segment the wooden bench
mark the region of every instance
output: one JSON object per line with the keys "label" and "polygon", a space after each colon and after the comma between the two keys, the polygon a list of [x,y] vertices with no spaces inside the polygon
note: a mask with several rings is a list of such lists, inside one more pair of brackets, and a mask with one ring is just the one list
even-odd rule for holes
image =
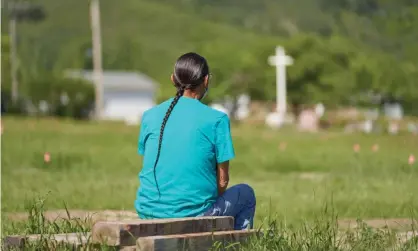
{"label": "wooden bench", "polygon": [[165,219],[151,220],[139,220],[106,221],[96,222],[92,229],[92,243],[101,243],[113,246],[126,246],[135,245],[136,240],[140,237],[180,234],[209,232],[233,230],[234,221],[233,217],[198,217],[194,218]]}
{"label": "wooden bench", "polygon": [[[216,242],[221,246],[233,243],[245,241],[248,237],[257,233],[253,230],[233,231],[234,221],[233,217],[197,217],[195,218],[165,219],[153,220],[140,220],[100,221],[95,223],[90,234],[83,236],[78,233],[51,235],[51,241],[57,243],[66,244],[71,246],[76,249],[87,245],[104,245],[116,248],[118,250],[139,250],[143,251],[170,250],[180,250],[185,249],[198,251],[203,250],[207,250]],[[38,235],[30,235],[28,236],[9,236],[5,238],[4,244],[5,249],[14,248],[21,249],[29,243],[35,243],[46,237]]]}

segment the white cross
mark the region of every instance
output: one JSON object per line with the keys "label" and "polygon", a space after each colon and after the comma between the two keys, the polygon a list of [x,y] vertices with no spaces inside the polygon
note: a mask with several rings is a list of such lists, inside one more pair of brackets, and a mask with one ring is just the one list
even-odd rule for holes
{"label": "white cross", "polygon": [[293,64],[293,59],[289,56],[286,55],[283,47],[278,46],[276,49],[276,55],[268,57],[268,61],[270,65],[276,66],[276,98],[277,112],[280,116],[282,120],[286,113],[286,103],[287,105],[286,98],[286,66]]}

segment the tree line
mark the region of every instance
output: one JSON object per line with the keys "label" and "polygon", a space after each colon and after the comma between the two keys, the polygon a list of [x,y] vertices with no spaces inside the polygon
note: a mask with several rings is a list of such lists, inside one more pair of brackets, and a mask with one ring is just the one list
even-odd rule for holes
{"label": "tree line", "polygon": [[[216,1],[198,0],[155,0],[121,1],[116,5],[112,0],[101,0],[104,69],[141,71],[160,82],[159,101],[175,94],[169,78],[175,60],[182,52],[195,51],[208,58],[214,78],[208,102],[224,95],[236,96],[247,92],[254,99],[270,101],[275,99],[275,69],[267,63],[267,58],[273,54],[276,45],[282,45],[295,61],[287,70],[289,102],[294,105],[321,102],[329,106],[352,105],[371,106],[370,95],[378,95],[384,100],[400,100],[409,112],[414,112],[413,106],[418,104],[418,85],[416,80],[418,76],[418,51],[414,45],[418,39],[418,30],[412,28],[418,26],[418,5],[412,0],[393,1],[381,0],[354,1],[340,0],[289,0],[281,1],[267,0],[263,1],[241,0]],[[18,24],[19,77],[23,95],[31,96],[34,84],[38,86],[51,80],[58,82],[64,69],[91,68],[91,58],[88,53],[91,46],[88,9],[88,3],[83,0],[44,0],[39,2],[45,8],[46,16],[45,20],[37,24],[24,23]],[[2,67],[7,67],[7,34],[2,33]],[[2,85],[6,91],[10,80],[7,69],[2,69]],[[7,15],[2,15],[2,25],[7,22]]]}

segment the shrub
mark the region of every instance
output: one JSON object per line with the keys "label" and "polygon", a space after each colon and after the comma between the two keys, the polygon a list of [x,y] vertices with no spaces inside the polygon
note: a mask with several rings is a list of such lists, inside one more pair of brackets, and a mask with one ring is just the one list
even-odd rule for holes
{"label": "shrub", "polygon": [[3,88],[1,92],[1,114],[3,115],[4,113],[17,115],[20,114],[27,114],[31,112],[31,106],[32,104],[30,100],[22,96],[19,96],[16,102],[12,101],[10,89],[4,88]]}
{"label": "shrub", "polygon": [[65,117],[70,117],[78,119],[84,119],[89,117],[90,112],[93,108],[95,94],[93,85],[86,81],[77,79],[61,78],[52,76],[48,76],[41,79],[36,79],[30,82],[29,87],[29,95],[33,103],[38,105],[43,101],[47,102],[49,110],[45,113],[49,115]]}

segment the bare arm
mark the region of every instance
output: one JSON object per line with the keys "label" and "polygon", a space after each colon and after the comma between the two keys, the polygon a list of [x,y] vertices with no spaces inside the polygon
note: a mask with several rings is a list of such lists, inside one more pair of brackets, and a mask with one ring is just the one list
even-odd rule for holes
{"label": "bare arm", "polygon": [[225,162],[217,164],[217,178],[218,194],[219,196],[223,194],[227,188],[229,181],[229,161],[225,161]]}

